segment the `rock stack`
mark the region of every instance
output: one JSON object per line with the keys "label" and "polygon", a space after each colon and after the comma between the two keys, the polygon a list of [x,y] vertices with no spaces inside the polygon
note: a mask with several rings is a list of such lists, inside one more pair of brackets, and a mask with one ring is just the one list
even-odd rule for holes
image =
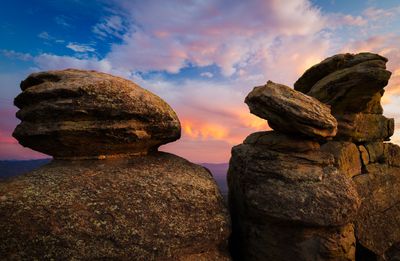
{"label": "rock stack", "polygon": [[245,101],[252,113],[266,119],[273,131],[253,133],[240,145],[233,147],[228,174],[229,200],[233,225],[232,249],[241,249],[235,253],[239,260],[356,260],[367,260],[371,258],[389,260],[400,253],[400,205],[398,201],[400,194],[400,147],[386,142],[394,132],[394,119],[385,119],[380,101],[391,74],[385,67],[387,59],[376,54],[360,53],[335,55],[308,69],[295,84],[295,89],[271,82],[250,92]]}
{"label": "rock stack", "polygon": [[387,59],[376,54],[366,53],[354,54],[341,54],[333,56],[310,68],[304,74],[295,84],[295,88],[330,105],[334,115],[338,122],[338,133],[333,140],[322,145],[321,149],[332,154],[335,159],[335,165],[343,174],[353,179],[361,200],[361,206],[354,222],[360,260],[365,260],[365,252],[372,258],[379,258],[383,260],[394,260],[395,252],[400,255],[400,202],[400,146],[387,142],[394,131],[394,119],[389,119],[383,116],[383,111],[380,101],[391,74],[386,68]]}
{"label": "rock stack", "polygon": [[160,145],[176,140],[180,137],[180,123],[174,111],[160,98],[129,81],[109,75],[92,71],[65,70],[34,73],[21,83],[22,92],[14,101],[20,109],[16,116],[22,121],[14,131],[14,135],[22,145],[53,156],[54,160],[49,164],[27,174],[0,184],[0,259],[79,260],[109,259],[124,260],[230,260],[227,250],[227,239],[230,233],[229,217],[221,195],[210,173],[205,169],[174,155],[156,151]]}

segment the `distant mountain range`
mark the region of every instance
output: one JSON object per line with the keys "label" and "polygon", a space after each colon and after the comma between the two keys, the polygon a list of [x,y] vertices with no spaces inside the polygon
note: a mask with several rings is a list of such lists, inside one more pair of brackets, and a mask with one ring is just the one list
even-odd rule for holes
{"label": "distant mountain range", "polygon": [[[41,159],[39,160],[13,161],[0,161],[0,180],[2,180],[15,176],[21,175],[32,170],[37,168],[51,161],[51,159]],[[199,163],[203,166],[210,170],[220,189],[223,195],[226,196],[228,191],[226,179],[226,175],[228,168],[228,163],[213,164],[211,163]]]}
{"label": "distant mountain range", "polygon": [[51,159],[38,159],[40,160],[36,160],[14,161],[0,161],[0,179],[5,179],[23,174],[37,168],[51,161]]}

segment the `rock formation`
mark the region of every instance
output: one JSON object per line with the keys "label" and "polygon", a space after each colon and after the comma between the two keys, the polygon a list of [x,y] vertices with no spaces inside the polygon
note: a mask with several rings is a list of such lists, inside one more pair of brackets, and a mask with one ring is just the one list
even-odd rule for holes
{"label": "rock formation", "polygon": [[[237,249],[238,260],[356,260],[365,260],[371,258],[382,260],[391,260],[400,255],[400,206],[398,202],[400,181],[400,146],[385,142],[394,134],[394,120],[384,117],[380,100],[391,73],[385,68],[386,58],[369,53],[335,55],[308,69],[295,84],[295,90],[270,82],[264,86],[255,88],[246,99],[251,112],[265,119],[274,130],[251,134],[243,143],[233,148],[228,174],[229,202],[233,224],[232,249]],[[321,130],[330,135],[316,135]],[[318,132],[313,130],[317,126]]]}
{"label": "rock formation", "polygon": [[92,71],[64,70],[32,74],[21,83],[22,93],[14,100],[20,111],[16,114],[22,121],[15,130],[14,135],[22,145],[52,155],[55,159],[47,165],[25,175],[0,183],[0,259],[79,260],[109,259],[124,260],[230,260],[227,250],[227,240],[230,233],[230,220],[221,195],[210,173],[204,168],[172,154],[157,152],[157,148],[162,144],[176,140],[180,137],[180,123],[175,113],[163,100],[129,81],[109,75]]}
{"label": "rock formation", "polygon": [[[338,123],[338,133],[335,140],[322,145],[324,151],[330,151],[335,157],[338,169],[348,169],[347,173],[354,181],[362,203],[355,221],[355,232],[359,245],[383,260],[390,260],[386,251],[393,253],[392,246],[400,243],[400,205],[398,200],[400,196],[399,188],[400,184],[400,147],[394,144],[385,142],[394,134],[394,120],[384,117],[380,101],[391,73],[387,71],[385,65],[387,59],[378,55],[369,53],[336,55],[310,68],[295,84],[295,88],[331,105]],[[351,154],[347,152],[348,156],[341,156],[349,146],[353,147]],[[355,160],[357,154],[355,148],[357,148],[359,161]],[[351,72],[351,76],[345,77],[345,75]]]}
{"label": "rock formation", "polygon": [[17,113],[17,117],[22,121],[15,130],[13,135],[22,145],[52,156],[56,158],[73,157],[93,157],[125,154],[146,154],[150,151],[156,151],[160,145],[180,139],[180,123],[174,111],[160,98],[130,81],[102,73],[92,71],[70,70],[51,71],[32,74],[21,83],[22,93],[15,98],[15,105],[20,109]]}
{"label": "rock formation", "polygon": [[265,86],[255,87],[253,91],[246,97],[245,101],[248,105],[251,113],[268,120],[269,125],[274,129],[286,133],[301,133],[307,136],[319,138],[324,138],[336,136],[337,127],[337,123],[335,119],[330,113],[330,108],[317,100],[294,90],[286,86],[269,81]]}

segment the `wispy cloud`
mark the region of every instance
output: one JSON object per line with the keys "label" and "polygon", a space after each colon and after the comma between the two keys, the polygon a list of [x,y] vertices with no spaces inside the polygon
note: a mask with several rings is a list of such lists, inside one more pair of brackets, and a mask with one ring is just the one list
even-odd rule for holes
{"label": "wispy cloud", "polygon": [[200,75],[200,76],[208,78],[212,78],[214,76],[213,73],[209,72],[202,72]]}
{"label": "wispy cloud", "polygon": [[105,18],[100,22],[93,26],[92,31],[94,34],[100,38],[113,37],[120,38],[122,39],[124,34],[127,30],[127,26],[125,21],[119,16],[114,15]]}
{"label": "wispy cloud", "polygon": [[8,58],[11,58],[20,60],[24,61],[28,61],[33,59],[33,56],[31,54],[27,53],[17,52],[13,50],[0,50],[0,53],[4,56]]}
{"label": "wispy cloud", "polygon": [[67,22],[67,18],[64,16],[56,16],[54,19],[54,20],[57,24],[62,26],[65,27],[70,27],[71,25]]}
{"label": "wispy cloud", "polygon": [[50,41],[57,43],[64,43],[65,41],[61,39],[57,39],[57,38],[49,34],[48,32],[44,31],[40,33],[36,36],[38,37],[45,40]]}
{"label": "wispy cloud", "polygon": [[76,52],[84,53],[87,52],[94,52],[97,50],[91,46],[93,45],[87,44],[81,44],[77,43],[69,42],[66,47]]}

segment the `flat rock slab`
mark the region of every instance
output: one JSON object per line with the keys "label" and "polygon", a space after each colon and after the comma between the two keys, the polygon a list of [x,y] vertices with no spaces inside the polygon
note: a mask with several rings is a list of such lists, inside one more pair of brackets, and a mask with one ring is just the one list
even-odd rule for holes
{"label": "flat rock slab", "polygon": [[180,136],[180,123],[175,113],[167,103],[157,96],[132,82],[121,78],[99,72],[70,69],[59,71],[50,71],[31,74],[21,84],[22,93],[16,97],[14,103],[20,110],[16,113],[21,122],[16,128],[13,135],[22,145],[57,158],[67,158],[80,157],[95,158],[103,156],[126,154],[145,154],[150,151],[155,151],[160,145],[177,140]]}
{"label": "flat rock slab", "polygon": [[243,142],[245,144],[251,144],[256,145],[259,147],[264,147],[268,149],[268,150],[272,150],[291,153],[292,152],[303,152],[316,150],[320,150],[320,144],[313,140],[308,140],[301,137],[296,137],[292,135],[288,135],[274,131],[261,131],[263,132],[258,132],[250,134]]}
{"label": "flat rock slab", "polygon": [[150,155],[122,159],[71,161],[57,160],[28,174],[0,183],[0,260],[24,260],[28,259],[47,260],[148,260],[229,260],[227,249],[227,240],[230,234],[230,219],[223,199],[212,176],[205,168],[191,163],[179,157],[165,153],[157,153]]}
{"label": "flat rock slab", "polygon": [[301,76],[295,84],[295,89],[316,98],[322,102],[330,105],[333,114],[350,112],[355,113],[359,112],[374,113],[382,113],[382,108],[380,105],[380,99],[382,95],[382,89],[386,86],[392,73],[386,70],[386,65],[387,59],[376,54],[367,53],[354,54],[341,54],[333,56],[310,68]]}
{"label": "flat rock slab", "polygon": [[262,86],[256,87],[249,93],[245,100],[250,109],[250,112],[268,121],[269,126],[275,130],[285,133],[291,134],[298,133],[302,134],[306,136],[321,139],[328,139],[336,135],[337,127],[336,119],[330,114],[330,108],[317,100],[294,90],[284,85],[268,81],[266,85]]}

